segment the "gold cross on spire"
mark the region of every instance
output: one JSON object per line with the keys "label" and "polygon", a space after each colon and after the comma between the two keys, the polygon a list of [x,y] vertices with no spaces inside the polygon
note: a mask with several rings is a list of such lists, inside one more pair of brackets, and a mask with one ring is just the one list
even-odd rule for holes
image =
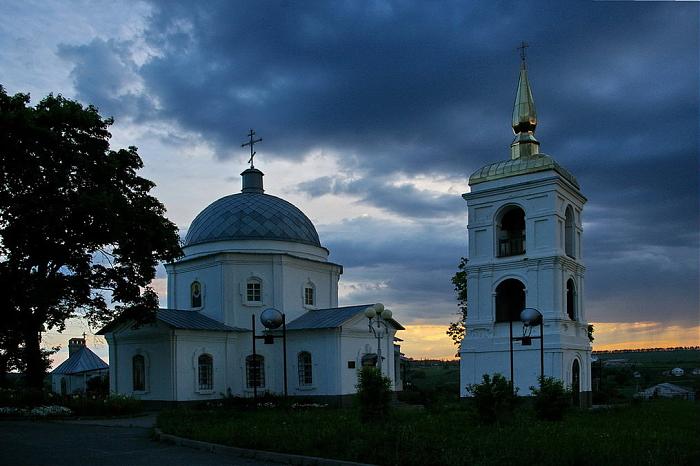
{"label": "gold cross on spire", "polygon": [[523,69],[524,68],[526,68],[526,48],[530,45],[524,41],[521,41],[520,46],[516,48],[516,49],[520,51],[520,55],[522,62]]}
{"label": "gold cross on spire", "polygon": [[254,167],[253,162],[253,158],[256,153],[254,150],[254,144],[261,142],[262,138],[255,139],[254,137],[256,133],[252,128],[247,136],[249,137],[249,141],[241,145],[241,147],[250,146],[250,158],[248,162],[250,164],[250,168],[253,169]]}

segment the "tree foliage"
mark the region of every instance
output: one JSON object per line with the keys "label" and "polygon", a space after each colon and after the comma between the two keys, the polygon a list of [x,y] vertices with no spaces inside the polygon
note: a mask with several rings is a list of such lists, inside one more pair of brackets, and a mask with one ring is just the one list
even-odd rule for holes
{"label": "tree foliage", "polygon": [[33,107],[28,106],[29,96],[25,94],[8,95],[0,85],[0,282],[6,294],[1,304],[3,325],[0,329],[0,354],[19,358],[26,367],[28,383],[40,386],[46,366],[46,356],[41,349],[41,333],[51,329],[64,330],[66,319],[81,314],[85,314],[92,325],[99,325],[125,312],[140,320],[147,319],[157,307],[158,300],[154,291],[148,286],[155,276],[155,267],[159,261],[173,260],[181,254],[176,226],[164,217],[165,208],[150,192],[155,183],[136,175],[143,165],[135,147],[113,151],[109,146],[111,119],[103,119],[94,106],[83,107],[80,103],[51,94]]}
{"label": "tree foliage", "polygon": [[465,324],[467,316],[467,279],[466,268],[468,259],[463,256],[460,260],[457,271],[451,280],[456,294],[458,305],[457,320],[449,324],[446,334],[450,336],[455,345],[459,346],[465,334]]}

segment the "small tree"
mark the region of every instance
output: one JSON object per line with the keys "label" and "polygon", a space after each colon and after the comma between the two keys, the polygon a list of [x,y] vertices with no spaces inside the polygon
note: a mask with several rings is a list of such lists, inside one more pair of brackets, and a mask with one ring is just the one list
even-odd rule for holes
{"label": "small tree", "polygon": [[360,413],[362,420],[369,420],[384,419],[388,414],[390,409],[391,395],[391,379],[382,375],[380,370],[375,367],[366,366],[361,368],[358,372],[357,397],[359,403]]}
{"label": "small tree", "polygon": [[476,384],[471,384],[466,387],[467,391],[472,395],[476,410],[477,417],[480,422],[488,424],[504,419],[511,414],[517,403],[517,389],[513,389],[512,382],[507,380],[501,374],[495,373],[492,378],[489,374],[484,374],[482,383]]}
{"label": "small tree", "polygon": [[449,324],[446,334],[450,336],[455,345],[459,346],[464,338],[466,329],[465,324],[467,316],[467,279],[466,268],[468,259],[463,257],[460,260],[457,271],[451,280],[457,297],[458,305],[458,310],[457,315],[459,316],[457,320]]}
{"label": "small tree", "polygon": [[539,377],[539,388],[531,386],[530,389],[532,393],[534,401],[533,407],[538,418],[546,420],[561,420],[572,402],[572,394],[571,390],[567,389],[562,381],[553,377]]}

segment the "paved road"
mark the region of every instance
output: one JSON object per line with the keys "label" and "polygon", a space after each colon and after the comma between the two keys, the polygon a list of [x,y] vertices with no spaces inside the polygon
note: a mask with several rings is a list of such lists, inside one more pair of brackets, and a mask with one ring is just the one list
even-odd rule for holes
{"label": "paved road", "polygon": [[60,466],[90,465],[111,466],[136,466],[140,465],[157,466],[180,465],[225,465],[258,466],[264,463],[248,459],[220,455],[208,452],[157,442],[150,439],[151,430],[147,428],[94,425],[76,423],[27,421],[0,421],[0,465],[39,466],[43,465]]}

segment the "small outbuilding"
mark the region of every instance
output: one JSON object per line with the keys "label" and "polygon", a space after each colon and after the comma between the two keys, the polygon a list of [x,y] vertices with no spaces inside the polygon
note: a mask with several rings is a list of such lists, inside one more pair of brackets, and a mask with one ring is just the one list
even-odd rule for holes
{"label": "small outbuilding", "polygon": [[93,378],[107,376],[109,372],[109,366],[98,356],[86,346],[84,338],[73,338],[69,340],[69,358],[58,366],[51,372],[52,378],[52,391],[59,394],[63,395],[75,393],[82,393],[86,391],[88,381]]}
{"label": "small outbuilding", "polygon": [[695,393],[690,389],[669,383],[661,383],[648,388],[638,393],[635,397],[646,399],[657,397],[666,398],[671,398],[691,400],[695,400]]}
{"label": "small outbuilding", "polygon": [[671,370],[671,375],[678,377],[683,376],[685,373],[684,369],[677,367]]}

